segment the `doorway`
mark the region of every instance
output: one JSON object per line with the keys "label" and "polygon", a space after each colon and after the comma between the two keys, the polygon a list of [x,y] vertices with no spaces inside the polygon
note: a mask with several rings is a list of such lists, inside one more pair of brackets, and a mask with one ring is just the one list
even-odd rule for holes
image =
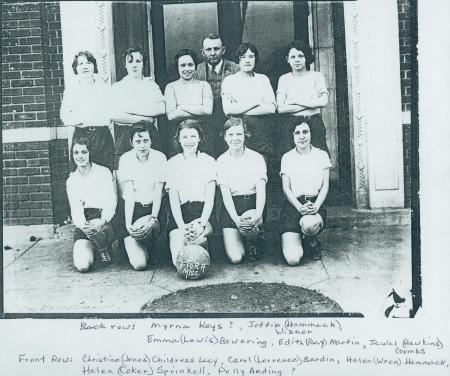
{"label": "doorway", "polygon": [[[260,53],[260,61],[256,71],[268,75],[275,92],[279,76],[285,73],[289,70],[284,58],[284,47],[296,38],[308,41],[313,45],[316,59],[313,69],[320,70],[325,76],[330,93],[328,106],[322,110],[322,114],[327,130],[327,139],[331,155],[332,165],[329,197],[326,201],[328,205],[352,205],[352,187],[346,68],[343,11],[343,4],[317,2],[281,1],[189,1],[155,0],[144,3],[113,3],[114,41],[117,59],[122,59],[123,52],[132,44],[138,44],[149,51],[150,60],[145,72],[152,75],[163,91],[167,83],[177,79],[177,74],[172,58],[180,48],[192,48],[200,58],[202,38],[211,32],[218,31],[227,49],[224,57],[234,61],[234,52],[242,41],[251,41],[257,45]],[[272,184],[268,187],[275,199],[274,205],[278,204],[282,186],[277,180],[280,154],[271,159],[269,174],[273,177]],[[122,61],[116,61],[118,79],[124,76]],[[278,123],[276,114],[273,123]]]}

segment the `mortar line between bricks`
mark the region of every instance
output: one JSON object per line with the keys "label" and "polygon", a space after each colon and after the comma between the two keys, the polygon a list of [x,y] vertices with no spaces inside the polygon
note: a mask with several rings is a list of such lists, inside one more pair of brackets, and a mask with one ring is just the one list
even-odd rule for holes
{"label": "mortar line between bricks", "polygon": [[42,239],[37,239],[36,241],[20,254],[16,257],[8,264],[4,267],[4,269],[8,268],[8,267],[21,257],[39,242]]}

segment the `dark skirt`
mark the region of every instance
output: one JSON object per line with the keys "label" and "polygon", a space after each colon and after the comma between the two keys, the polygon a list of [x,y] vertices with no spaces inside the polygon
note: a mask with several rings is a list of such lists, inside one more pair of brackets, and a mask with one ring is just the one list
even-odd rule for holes
{"label": "dark skirt", "polygon": [[[90,146],[90,161],[105,167],[113,171],[114,161],[113,155],[114,151],[114,142],[110,130],[106,125],[102,127],[88,127],[84,128],[80,127],[75,127],[75,128],[72,140],[72,148],[73,146],[73,141],[78,138],[83,137],[89,140]],[[76,168],[75,163],[71,162],[71,169],[73,172]]]}
{"label": "dark skirt", "polygon": [[[114,125],[114,169],[118,170],[118,165],[120,157],[126,152],[132,149],[132,147],[129,136],[130,128],[132,124],[119,123],[115,122]],[[151,141],[151,145],[152,149],[156,150],[161,151],[161,142],[159,132],[154,123],[150,122],[145,122],[148,127],[150,135]]]}
{"label": "dark skirt", "polygon": [[281,137],[281,150],[282,154],[283,154],[290,150],[295,146],[294,142],[293,133],[296,125],[306,122],[310,126],[311,134],[311,144],[315,147],[323,150],[327,152],[330,157],[330,153],[327,145],[326,136],[326,129],[320,114],[305,117],[301,116],[291,116],[293,115],[286,116],[286,119],[282,128]]}
{"label": "dark skirt", "polygon": [[[251,195],[240,195],[232,196],[236,211],[239,216],[248,210],[255,209],[256,207],[256,193]],[[220,212],[219,222],[220,228],[232,228],[237,229],[236,225],[233,221],[223,203]],[[267,217],[267,206],[265,205],[263,212],[263,222],[265,222]]]}
{"label": "dark skirt", "polygon": [[[204,202],[194,201],[196,202],[187,202],[181,205],[181,210],[184,223],[189,223],[194,220],[200,218],[203,212]],[[169,220],[167,230],[168,234],[173,230],[178,228],[175,220],[171,212],[169,216]]]}
{"label": "dark skirt", "polygon": [[247,129],[250,133],[250,137],[246,141],[246,145],[251,149],[257,152],[266,156],[272,155],[274,151],[273,122],[273,116],[269,115],[260,115],[258,116],[243,116],[242,118],[247,127]]}

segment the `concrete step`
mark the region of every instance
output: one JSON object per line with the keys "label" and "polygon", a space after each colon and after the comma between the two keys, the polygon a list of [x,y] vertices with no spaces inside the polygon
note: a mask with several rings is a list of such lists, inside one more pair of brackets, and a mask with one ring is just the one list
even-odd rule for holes
{"label": "concrete step", "polygon": [[[327,227],[340,228],[347,228],[373,226],[411,225],[411,209],[375,209],[371,210],[365,209],[358,209],[348,206],[327,206]],[[277,225],[279,217],[280,208],[273,208],[268,209],[267,227],[270,228]]]}

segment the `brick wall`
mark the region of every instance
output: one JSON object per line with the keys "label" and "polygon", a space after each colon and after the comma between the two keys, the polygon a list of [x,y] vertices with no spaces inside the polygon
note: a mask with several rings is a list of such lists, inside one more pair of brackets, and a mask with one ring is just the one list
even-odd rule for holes
{"label": "brick wall", "polygon": [[[7,130],[22,128],[54,127],[60,125],[59,112],[64,87],[62,47],[59,2],[2,2],[2,128]],[[3,216],[5,225],[18,225],[51,224],[65,216],[67,211],[67,204],[64,200],[65,194],[64,182],[67,176],[67,162],[61,162],[60,158],[67,157],[66,139],[38,142],[21,142],[7,143],[3,145]]]}
{"label": "brick wall", "polygon": [[[411,111],[412,91],[411,79],[412,77],[412,68],[411,63],[413,55],[413,42],[411,26],[411,19],[412,15],[411,0],[397,0],[398,7],[399,29],[400,61],[400,72],[402,103],[402,112]],[[405,207],[411,207],[411,133],[410,124],[403,124],[404,170]]]}

